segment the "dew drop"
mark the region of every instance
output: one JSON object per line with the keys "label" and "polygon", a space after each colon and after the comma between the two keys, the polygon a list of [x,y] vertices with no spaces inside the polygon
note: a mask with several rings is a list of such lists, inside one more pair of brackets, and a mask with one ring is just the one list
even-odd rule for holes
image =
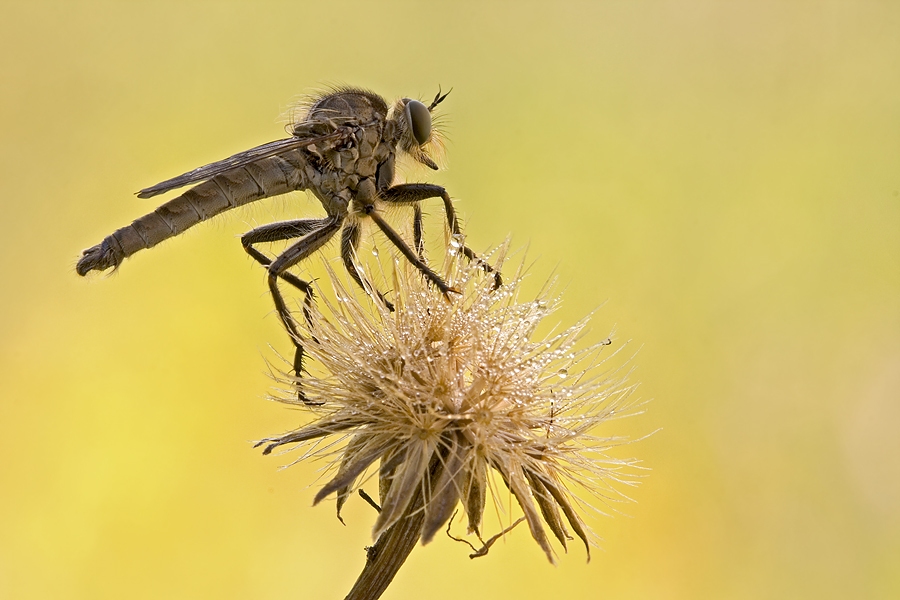
{"label": "dew drop", "polygon": [[562,379],[566,378],[568,375],[568,370],[564,368],[560,369],[557,373],[558,376]]}

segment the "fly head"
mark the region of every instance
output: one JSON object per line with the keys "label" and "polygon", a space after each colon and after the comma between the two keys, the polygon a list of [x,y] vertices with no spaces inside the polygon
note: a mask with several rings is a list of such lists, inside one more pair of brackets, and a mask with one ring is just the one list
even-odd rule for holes
{"label": "fly head", "polygon": [[413,159],[435,170],[439,169],[435,158],[443,151],[443,140],[439,129],[434,126],[435,121],[432,117],[433,111],[438,104],[444,100],[449,93],[443,94],[439,91],[429,106],[418,100],[405,98],[396,101],[387,120],[396,122],[399,137],[398,144],[399,149],[413,157]]}

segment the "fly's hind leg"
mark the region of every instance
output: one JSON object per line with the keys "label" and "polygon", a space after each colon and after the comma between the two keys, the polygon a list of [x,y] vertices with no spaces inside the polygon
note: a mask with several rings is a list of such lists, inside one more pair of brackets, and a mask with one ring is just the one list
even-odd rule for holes
{"label": "fly's hind leg", "polygon": [[[444,187],[432,184],[411,183],[395,185],[381,192],[380,196],[383,201],[394,203],[416,203],[426,199],[438,197],[443,200],[448,225],[453,236],[459,236],[461,232],[451,198]],[[477,262],[486,273],[493,274],[494,280],[493,289],[498,289],[502,284],[502,278],[499,272],[495,271],[490,265],[478,257],[476,253],[463,244],[459,249],[468,260]],[[421,236],[421,209],[418,214],[420,234]],[[421,242],[421,238],[417,243],[417,250]]]}
{"label": "fly's hind leg", "polygon": [[[303,313],[308,325],[312,325],[310,308],[314,297],[310,284],[286,270],[314,252],[328,241],[340,226],[341,218],[327,218],[325,219],[308,219],[275,223],[257,228],[243,235],[241,239],[245,251],[268,270],[270,291],[278,314],[289,334],[295,346],[293,369],[296,377],[300,378],[302,374],[304,351],[296,324],[277,285],[277,279],[281,278],[304,293]],[[303,238],[273,260],[255,248],[252,244],[290,239],[297,237]],[[307,402],[302,389],[298,384],[298,399]]]}
{"label": "fly's hind leg", "polygon": [[[252,246],[255,244],[286,240],[304,236],[323,227],[328,224],[329,219],[301,219],[268,224],[254,229],[244,234],[240,239],[244,249],[252,258],[267,268],[273,260]],[[289,283],[304,293],[304,315],[308,323],[311,323],[310,307],[313,300],[313,291],[309,283],[289,272],[284,272],[279,275],[284,281]]]}
{"label": "fly's hind leg", "polygon": [[360,228],[358,222],[350,222],[345,225],[342,232],[341,249],[341,256],[344,264],[351,277],[366,293],[370,293],[374,292],[387,309],[392,312],[394,311],[394,305],[379,291],[368,281],[364,281],[363,276],[353,259],[358,247],[360,239]]}

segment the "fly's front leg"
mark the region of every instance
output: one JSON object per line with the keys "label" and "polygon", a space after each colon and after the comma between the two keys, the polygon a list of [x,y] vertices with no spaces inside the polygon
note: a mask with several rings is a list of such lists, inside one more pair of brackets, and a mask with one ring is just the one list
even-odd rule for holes
{"label": "fly's front leg", "polygon": [[372,219],[385,235],[416,268],[434,285],[435,285],[448,300],[450,292],[459,293],[459,291],[451,287],[438,275],[427,266],[404,241],[375,210],[375,206],[370,204],[363,207],[363,212]]}
{"label": "fly's front leg", "polygon": [[374,291],[378,298],[391,313],[395,310],[393,304],[385,298],[383,294],[379,291],[368,281],[364,281],[362,276],[353,259],[358,247],[360,239],[360,229],[359,224],[355,222],[347,223],[342,231],[341,250],[341,254],[343,262],[347,270],[353,279],[367,294]]}
{"label": "fly's front leg", "polygon": [[[383,201],[395,203],[415,203],[430,198],[439,197],[443,200],[447,221],[453,236],[459,236],[461,232],[451,198],[444,187],[432,184],[398,184],[381,192],[380,196]],[[502,279],[500,273],[495,271],[491,266],[482,260],[469,248],[463,244],[460,249],[469,261],[476,261],[486,273],[492,273],[494,277],[494,289],[498,289],[502,284]]]}

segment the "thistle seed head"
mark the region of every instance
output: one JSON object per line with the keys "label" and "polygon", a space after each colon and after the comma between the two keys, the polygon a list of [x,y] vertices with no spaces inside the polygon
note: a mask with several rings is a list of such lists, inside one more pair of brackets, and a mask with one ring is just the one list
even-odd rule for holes
{"label": "thistle seed head", "polygon": [[[306,456],[325,456],[334,463],[331,477],[315,496],[315,503],[336,493],[338,515],[349,495],[365,481],[367,472],[378,475],[381,508],[372,531],[375,539],[412,510],[425,511],[420,539],[427,544],[448,521],[461,502],[470,532],[479,535],[488,496],[499,504],[511,494],[522,511],[533,538],[553,562],[547,528],[564,548],[573,531],[589,550],[592,535],[577,511],[583,503],[569,491],[579,485],[601,500],[609,499],[615,482],[630,483],[626,469],[634,462],[610,457],[606,452],[624,439],[591,435],[594,428],[604,421],[633,411],[623,370],[610,368],[600,356],[611,340],[580,349],[587,318],[564,331],[536,339],[535,330],[559,305],[547,287],[535,300],[520,299],[521,270],[499,290],[479,264],[454,256],[445,261],[444,279],[462,294],[451,301],[429,286],[416,270],[395,262],[395,312],[389,312],[376,302],[358,301],[332,273],[338,303],[325,303],[328,316],[316,311],[302,341],[307,352],[326,371],[324,376],[302,378],[307,405],[299,402],[294,391],[278,400],[302,406],[316,415],[312,422],[280,437],[263,440],[267,452],[283,444],[309,445]],[[501,264],[505,247],[494,253]]]}

